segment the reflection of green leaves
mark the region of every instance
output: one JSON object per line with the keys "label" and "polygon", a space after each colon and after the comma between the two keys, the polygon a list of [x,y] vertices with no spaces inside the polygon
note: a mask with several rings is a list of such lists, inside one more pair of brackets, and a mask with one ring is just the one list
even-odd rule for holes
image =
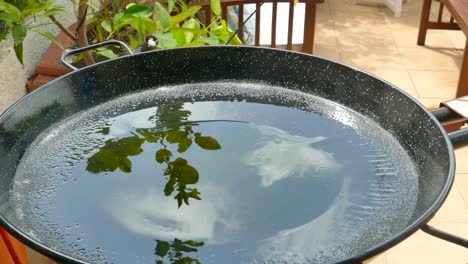
{"label": "reflection of green leaves", "polygon": [[96,153],[88,159],[88,164],[86,169],[93,173],[99,173],[109,171],[114,171],[118,168],[124,172],[131,172],[131,168],[132,164],[128,157],[129,156],[134,156],[139,154],[144,151],[141,147],[145,140],[141,139],[137,136],[130,137],[117,140],[110,140],[106,141],[104,146]]}
{"label": "reflection of green leaves", "polygon": [[192,140],[189,138],[183,138],[183,139],[179,141],[178,147],[177,151],[180,153],[184,153],[191,145],[192,144]]}
{"label": "reflection of green leaves", "polygon": [[188,184],[193,184],[197,183],[199,179],[199,175],[197,170],[192,166],[187,163],[187,160],[184,159],[179,157],[174,161],[169,163],[171,167],[172,165],[171,176],[172,176],[179,179],[181,184],[187,185]]}
{"label": "reflection of green leaves", "polygon": [[155,251],[156,255],[160,256],[161,257],[165,257],[169,251],[170,250],[170,246],[169,242],[160,240],[157,240],[157,243]]}
{"label": "reflection of green leaves", "polygon": [[173,105],[168,105],[160,106],[156,115],[157,119],[157,122],[156,120],[158,126],[168,126],[168,125],[180,123],[184,121],[187,121],[189,116],[190,116],[191,112],[187,110],[183,110],[183,108],[182,104],[171,104]]}
{"label": "reflection of green leaves", "polygon": [[165,149],[159,149],[156,153],[155,158],[158,163],[162,163],[167,162],[169,161],[172,155],[172,154],[169,150]]}
{"label": "reflection of green leaves", "polygon": [[199,196],[200,192],[196,188],[194,189],[188,188],[187,185],[191,185],[197,183],[199,179],[199,174],[197,170],[192,166],[188,164],[187,160],[179,157],[175,160],[168,163],[168,167],[163,175],[169,176],[169,180],[165,187],[165,192],[166,196],[171,195],[175,188],[176,184],[178,192],[174,198],[178,201],[179,208],[183,203],[189,205],[189,199],[192,198],[199,200],[202,200]]}
{"label": "reflection of green leaves", "polygon": [[195,143],[200,147],[206,150],[216,150],[221,149],[221,146],[217,140],[211,137],[207,136],[201,136],[201,134],[199,133],[195,133]]}
{"label": "reflection of green leaves", "polygon": [[178,130],[178,128],[177,128],[167,131],[167,133],[166,140],[170,143],[178,143],[185,138],[187,138],[188,134],[187,132]]}
{"label": "reflection of green leaves", "polygon": [[[201,148],[207,150],[217,150],[222,147],[217,140],[209,136],[204,136],[199,132],[192,131],[198,124],[191,122],[187,122],[191,112],[183,109],[183,104],[159,106],[157,113],[149,120],[154,120],[160,129],[150,128],[137,128],[134,136],[129,137],[116,140],[107,140],[100,150],[88,159],[88,164],[86,169],[92,173],[96,173],[114,171],[119,169],[123,172],[128,173],[132,171],[132,163],[128,156],[134,156],[143,152],[142,146],[144,142],[158,144],[159,148],[155,153],[154,159],[157,163],[166,165],[163,175],[167,178],[167,182],[164,188],[165,195],[169,196],[176,192],[174,199],[176,199],[179,207],[184,203],[188,206],[190,199],[201,200],[200,193],[196,188],[190,187],[199,182],[199,173],[195,167],[190,164],[187,160],[181,157],[174,157],[175,151],[171,151],[168,147],[171,144],[177,145],[177,153],[185,153],[192,145],[194,141]],[[104,127],[96,132],[104,135],[108,135],[110,131],[110,127]]]}
{"label": "reflection of green leaves", "polygon": [[200,242],[191,240],[183,241],[179,239],[175,238],[173,242],[170,242],[162,240],[156,240],[156,244],[155,253],[159,258],[155,263],[160,264],[167,263],[163,260],[168,260],[167,264],[168,263],[177,264],[200,264],[201,262],[194,258],[188,256],[184,256],[184,253],[192,253],[197,252],[200,247],[204,246],[204,242]]}
{"label": "reflection of green leaves", "polygon": [[95,132],[103,135],[108,135],[110,131],[110,128],[109,127],[105,127]]}

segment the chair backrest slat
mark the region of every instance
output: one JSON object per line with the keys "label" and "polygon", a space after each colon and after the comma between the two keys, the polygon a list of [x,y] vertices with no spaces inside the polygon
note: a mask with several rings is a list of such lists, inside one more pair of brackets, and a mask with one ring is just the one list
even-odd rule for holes
{"label": "chair backrest slat", "polygon": [[294,1],[295,0],[290,0],[289,9],[289,13],[288,30],[287,45],[287,49],[290,50],[292,49],[292,45],[293,29],[294,11],[294,6],[295,8]]}
{"label": "chair backrest slat", "polygon": [[[246,17],[244,17],[244,13],[245,9],[244,5],[249,4],[254,4],[256,12],[254,18],[252,16],[251,19],[255,19],[255,29],[253,45],[258,46],[260,45],[261,8],[262,4],[268,3],[272,5],[271,20],[271,41],[269,45],[274,48],[277,47],[276,39],[278,26],[278,3],[287,3],[289,7],[287,42],[286,48],[290,50],[293,48],[294,10],[295,9],[294,0],[221,0],[222,12],[221,17],[227,21],[231,9],[227,8],[237,6],[238,8],[232,8],[232,10],[237,10],[237,33],[239,38],[243,41],[247,41],[244,37],[244,24]],[[305,13],[302,52],[312,53],[313,47],[316,13],[316,4],[325,2],[323,0],[299,0],[300,3],[305,3]],[[201,5],[203,10],[205,11],[205,21],[206,25],[211,24],[212,15],[209,1],[207,2],[195,3],[190,5]],[[440,13],[438,17],[443,17]]]}
{"label": "chair backrest slat", "polygon": [[440,23],[442,22],[443,12],[444,8],[444,4],[441,2],[439,6],[438,17],[437,21]]}
{"label": "chair backrest slat", "polygon": [[259,46],[260,44],[260,23],[261,9],[261,5],[259,0],[257,0],[256,3],[256,11],[255,15],[256,19],[255,24],[255,46]]}
{"label": "chair backrest slat", "polygon": [[238,7],[238,37],[243,41],[245,41],[243,37],[243,32],[244,24],[243,26],[244,18],[244,6],[243,4],[239,4]]}
{"label": "chair backrest slat", "polygon": [[222,10],[221,15],[222,19],[227,21],[227,6],[225,5],[220,6],[222,7]]}
{"label": "chair backrest slat", "polygon": [[277,2],[275,1],[273,2],[272,15],[272,24],[271,41],[271,47],[274,48],[276,47],[276,36],[277,18]]}

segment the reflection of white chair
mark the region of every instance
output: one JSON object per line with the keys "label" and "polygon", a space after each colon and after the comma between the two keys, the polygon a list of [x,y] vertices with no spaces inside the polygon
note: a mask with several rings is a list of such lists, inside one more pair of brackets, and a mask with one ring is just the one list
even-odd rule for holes
{"label": "reflection of white chair", "polygon": [[385,5],[394,12],[394,16],[396,17],[400,17],[401,16],[402,6],[403,2],[408,2],[409,0],[403,1],[405,0],[354,0],[355,5],[356,4],[363,3],[374,3],[383,4]]}

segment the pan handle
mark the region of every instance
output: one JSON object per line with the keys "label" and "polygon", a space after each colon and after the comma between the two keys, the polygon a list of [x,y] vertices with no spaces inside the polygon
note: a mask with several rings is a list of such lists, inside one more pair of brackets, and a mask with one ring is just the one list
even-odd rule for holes
{"label": "pan handle", "polygon": [[[439,109],[431,110],[431,112],[438,121],[443,124],[449,124],[453,123],[466,121],[467,119],[448,108],[442,105]],[[455,149],[468,145],[468,127],[454,132],[448,133],[448,137],[449,137]]]}
{"label": "pan handle", "polygon": [[421,227],[422,231],[426,232],[426,233],[441,239],[458,245],[463,247],[468,248],[468,240],[452,234],[446,232],[433,227],[427,224],[426,224]]}
{"label": "pan handle", "polygon": [[112,45],[116,45],[121,47],[129,54],[127,55],[132,55],[133,53],[131,49],[124,42],[116,40],[110,40],[106,41],[90,45],[85,47],[73,49],[66,49],[62,54],[60,58],[61,63],[68,68],[73,71],[75,71],[79,69],[77,68],[65,60],[65,58],[71,55],[78,54],[88,50],[95,49],[100,47]]}

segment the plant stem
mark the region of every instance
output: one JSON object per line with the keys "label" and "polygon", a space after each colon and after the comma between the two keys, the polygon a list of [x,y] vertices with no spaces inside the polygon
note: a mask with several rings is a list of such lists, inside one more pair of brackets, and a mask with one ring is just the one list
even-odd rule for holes
{"label": "plant stem", "polygon": [[[87,37],[87,32],[85,20],[86,20],[87,12],[88,5],[87,4],[88,0],[80,0],[79,3],[78,15],[77,19],[79,24],[77,30],[78,35],[78,39],[77,42],[80,47],[85,47],[89,45]],[[90,51],[86,51],[82,53],[84,54],[83,55],[84,60],[88,66],[89,65],[96,63]]]}
{"label": "plant stem", "polygon": [[56,19],[53,15],[49,15],[51,16],[48,16],[50,20],[52,20],[60,29],[63,32],[71,39],[76,42],[77,40],[78,42],[78,38],[65,27],[58,21]]}

